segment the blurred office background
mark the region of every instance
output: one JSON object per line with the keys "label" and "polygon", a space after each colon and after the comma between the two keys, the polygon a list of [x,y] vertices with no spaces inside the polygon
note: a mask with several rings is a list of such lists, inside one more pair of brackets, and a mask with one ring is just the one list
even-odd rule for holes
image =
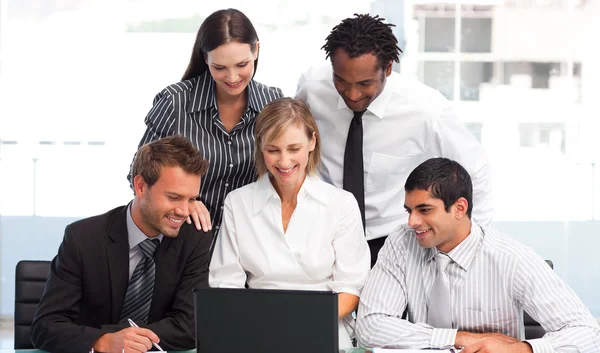
{"label": "blurred office background", "polygon": [[185,0],[0,0],[0,318],[10,324],[14,308],[14,272],[17,261],[24,259],[51,259],[56,253],[66,224],[80,218],[94,215],[128,202],[132,196],[126,177],[131,159],[145,128],[143,121],[155,95],[164,87],[179,80],[186,67],[198,27],[206,16],[219,8],[234,7],[246,12],[257,28],[261,42],[260,60],[256,80],[282,88],[285,94],[293,97],[299,75],[312,63],[323,62],[324,54],[320,49],[329,30],[342,19],[360,13],[378,14],[396,24],[395,32],[405,52],[395,70],[441,91],[455,106],[463,122],[486,149],[493,169],[493,188],[496,208],[494,226],[535,249],[545,258],[554,261],[556,271],[575,290],[596,317],[600,318],[600,202],[600,97],[600,43],[594,34],[600,33],[600,0],[385,0],[259,0],[255,2],[236,0],[216,2]]}

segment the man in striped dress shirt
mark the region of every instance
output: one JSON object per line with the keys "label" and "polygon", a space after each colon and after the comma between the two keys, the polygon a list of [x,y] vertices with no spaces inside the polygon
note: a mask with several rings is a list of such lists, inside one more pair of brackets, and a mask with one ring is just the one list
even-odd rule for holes
{"label": "man in striped dress shirt", "polygon": [[[365,347],[424,348],[464,347],[463,353],[482,352],[504,353],[535,352],[600,352],[600,328],[590,312],[576,295],[533,250],[489,228],[480,226],[471,220],[472,202],[472,186],[470,176],[459,163],[445,158],[432,158],[419,165],[409,176],[405,184],[405,208],[409,215],[408,224],[400,226],[389,236],[369,277],[361,294],[357,325],[357,335],[360,345]],[[522,316],[523,309],[539,322],[547,333],[543,338],[525,340]],[[449,259],[445,270],[436,271],[444,257]],[[401,319],[406,308],[408,312],[408,319]]]}

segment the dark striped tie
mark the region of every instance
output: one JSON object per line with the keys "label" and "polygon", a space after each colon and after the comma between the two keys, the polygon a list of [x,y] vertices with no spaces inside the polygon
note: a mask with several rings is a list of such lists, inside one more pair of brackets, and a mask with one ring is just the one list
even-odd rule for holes
{"label": "dark striped tie", "polygon": [[133,273],[128,286],[121,315],[121,322],[125,321],[129,318],[135,321],[139,321],[147,323],[148,316],[154,289],[155,275],[155,264],[153,256],[156,249],[159,244],[159,239],[147,239],[138,244],[142,252],[143,257],[138,264]]}

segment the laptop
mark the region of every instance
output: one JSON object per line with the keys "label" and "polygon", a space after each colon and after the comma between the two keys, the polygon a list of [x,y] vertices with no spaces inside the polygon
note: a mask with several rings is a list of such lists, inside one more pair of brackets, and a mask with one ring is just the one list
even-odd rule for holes
{"label": "laptop", "polygon": [[194,289],[194,298],[196,333],[196,345],[197,353],[225,353],[246,352],[269,353],[304,353],[308,352],[323,353],[338,353],[338,306],[337,293],[328,291],[271,290],[215,288]]}

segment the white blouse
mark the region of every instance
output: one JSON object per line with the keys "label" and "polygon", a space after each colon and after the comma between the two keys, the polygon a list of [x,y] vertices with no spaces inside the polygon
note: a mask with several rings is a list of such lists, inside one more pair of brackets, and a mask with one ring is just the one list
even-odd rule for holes
{"label": "white blouse", "polygon": [[326,183],[315,176],[307,176],[298,194],[296,207],[284,233],[282,222],[281,200],[266,173],[257,181],[228,193],[224,204],[223,221],[216,243],[210,266],[209,282],[211,287],[231,287],[244,288],[246,281],[250,288],[269,289],[328,290],[353,294],[359,296],[370,269],[370,253],[364,234],[358,205],[352,194]]}

